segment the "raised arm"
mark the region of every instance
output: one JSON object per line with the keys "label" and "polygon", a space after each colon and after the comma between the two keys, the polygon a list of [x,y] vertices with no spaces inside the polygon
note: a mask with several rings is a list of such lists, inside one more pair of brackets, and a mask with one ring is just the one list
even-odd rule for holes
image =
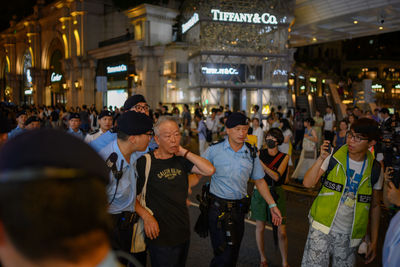
{"label": "raised arm", "polygon": [[185,157],[194,164],[194,165],[191,171],[196,174],[199,174],[203,176],[210,176],[214,174],[215,172],[215,168],[211,163],[211,162],[204,158],[199,156],[180,146],[179,150],[176,154],[177,156],[181,156]]}
{"label": "raised arm", "polygon": [[321,151],[320,155],[309,170],[306,173],[304,177],[303,184],[305,187],[309,188],[314,186],[319,180],[324,173],[324,172],[321,168],[322,165],[324,161],[329,155],[330,154],[327,150],[329,145],[329,141],[325,140],[322,146],[321,147]]}

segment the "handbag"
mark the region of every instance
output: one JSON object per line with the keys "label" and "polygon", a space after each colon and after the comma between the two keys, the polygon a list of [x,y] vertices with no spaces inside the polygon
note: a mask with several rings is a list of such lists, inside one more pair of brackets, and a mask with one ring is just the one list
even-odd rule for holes
{"label": "handbag", "polygon": [[[142,252],[146,250],[145,236],[144,223],[143,219],[140,216],[137,221],[133,226],[133,234],[132,239],[131,252],[134,253]],[[149,174],[151,166],[151,158],[150,154],[145,154],[146,161],[145,170],[145,182],[142,191],[140,195],[139,202],[142,206],[144,208],[153,216],[153,212],[147,207],[146,206],[146,191],[148,179]]]}
{"label": "handbag", "polygon": [[316,144],[313,142],[305,138],[304,137],[303,144],[304,154],[304,158],[310,159],[314,159],[315,158],[316,150]]}

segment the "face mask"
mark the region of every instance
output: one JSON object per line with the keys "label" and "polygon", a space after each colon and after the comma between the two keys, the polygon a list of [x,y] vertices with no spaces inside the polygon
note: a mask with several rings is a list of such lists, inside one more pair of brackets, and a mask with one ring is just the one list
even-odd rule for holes
{"label": "face mask", "polygon": [[271,139],[267,139],[266,141],[267,145],[267,147],[271,149],[276,147],[276,142],[275,141]]}

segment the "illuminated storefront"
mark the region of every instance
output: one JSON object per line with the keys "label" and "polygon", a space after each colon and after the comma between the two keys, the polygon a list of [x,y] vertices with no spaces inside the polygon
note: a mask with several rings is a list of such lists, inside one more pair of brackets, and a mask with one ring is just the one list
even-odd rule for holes
{"label": "illuminated storefront", "polygon": [[164,65],[164,81],[162,98],[163,102],[189,103],[200,102],[208,112],[212,107],[229,105],[233,110],[243,110],[250,112],[253,105],[257,104],[267,110],[271,106],[287,106],[289,101],[287,80],[293,59],[293,51],[287,48],[288,29],[293,16],[288,13],[289,8],[282,3],[276,7],[272,6],[266,1],[239,1],[240,5],[228,2],[219,2],[218,6],[212,1],[203,1],[201,5],[195,0],[184,2],[181,11],[182,18],[180,31],[187,46],[186,59],[178,56],[179,50],[174,54],[176,58],[166,55]]}
{"label": "illuminated storefront", "polygon": [[49,76],[50,86],[48,86],[48,90],[45,92],[48,94],[46,97],[52,106],[60,104],[65,105],[67,104],[66,91],[68,89],[66,84],[64,71],[63,71],[61,62],[63,58],[62,52],[59,50],[55,50],[52,55],[50,61],[50,65]]}

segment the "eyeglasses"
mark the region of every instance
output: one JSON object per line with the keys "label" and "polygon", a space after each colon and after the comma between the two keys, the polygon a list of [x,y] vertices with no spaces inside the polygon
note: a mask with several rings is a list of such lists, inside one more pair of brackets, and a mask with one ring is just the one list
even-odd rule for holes
{"label": "eyeglasses", "polygon": [[359,135],[353,134],[353,132],[349,131],[346,133],[346,137],[350,139],[352,139],[356,142],[360,142],[364,140],[370,140],[367,138],[365,138]]}
{"label": "eyeglasses", "polygon": [[140,111],[149,111],[149,105],[146,104],[144,105],[135,104],[137,105],[133,106],[133,109]]}

